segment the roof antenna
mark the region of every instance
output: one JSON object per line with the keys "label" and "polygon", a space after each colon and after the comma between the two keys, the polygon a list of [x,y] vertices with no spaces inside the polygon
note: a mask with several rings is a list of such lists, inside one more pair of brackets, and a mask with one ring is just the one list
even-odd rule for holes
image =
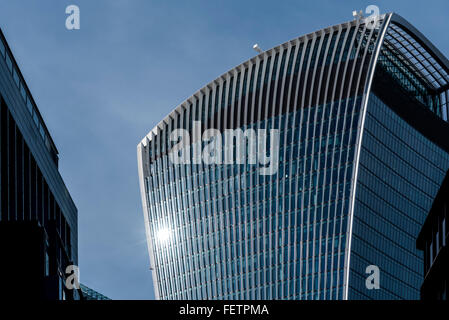
{"label": "roof antenna", "polygon": [[355,9],[352,13],[352,14],[354,18],[354,20],[358,20],[363,18],[364,16],[363,17],[363,12],[361,9],[358,13]]}
{"label": "roof antenna", "polygon": [[253,45],[253,49],[259,53],[260,53],[264,52],[262,50],[257,43]]}

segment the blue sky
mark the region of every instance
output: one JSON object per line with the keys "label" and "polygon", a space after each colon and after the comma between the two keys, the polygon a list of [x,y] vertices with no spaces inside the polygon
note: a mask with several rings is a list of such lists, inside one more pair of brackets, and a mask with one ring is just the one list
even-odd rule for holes
{"label": "blue sky", "polygon": [[[172,109],[201,87],[233,67],[255,55],[251,45],[257,42],[262,48],[267,49],[303,34],[352,19],[352,11],[373,4],[378,5],[382,13],[395,11],[411,22],[445,54],[449,57],[449,43],[447,19],[449,15],[449,4],[448,0],[430,1],[346,1],[317,0],[313,1],[217,0],[200,1],[144,0],[0,0],[0,25],[9,43],[60,153],[60,171],[79,210],[79,260],[82,282],[96,290],[114,299],[154,299],[138,184],[136,152],[137,143]],[[81,13],[81,30],[69,31],[65,28],[65,8],[71,4],[79,5]]]}

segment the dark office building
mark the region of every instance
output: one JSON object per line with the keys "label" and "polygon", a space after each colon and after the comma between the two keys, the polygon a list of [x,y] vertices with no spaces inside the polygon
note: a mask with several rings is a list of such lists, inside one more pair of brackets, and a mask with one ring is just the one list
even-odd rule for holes
{"label": "dark office building", "polygon": [[67,265],[78,265],[77,232],[77,210],[58,171],[58,152],[2,32],[0,31],[0,138],[1,143],[0,164],[0,281],[0,294],[2,298],[23,299],[79,299],[78,291],[67,289],[65,285],[66,277],[65,273]]}
{"label": "dark office building", "polygon": [[448,224],[449,212],[449,171],[444,181],[433,204],[428,216],[418,237],[417,244],[418,249],[424,251],[424,281],[421,287],[421,299],[426,300],[447,300],[449,289],[448,275],[449,271],[449,250],[447,245],[449,228]]}
{"label": "dark office building", "polygon": [[[449,166],[449,126],[447,122],[449,94],[449,61],[421,33],[398,14],[379,15],[379,25],[372,25],[369,19],[358,19],[319,30],[289,41],[263,52],[223,74],[190,96],[154,127],[138,146],[139,177],[151,267],[156,297],[160,299],[419,299],[422,279],[422,253],[416,249],[416,239]],[[247,133],[276,129],[279,133],[278,170],[270,175],[260,174],[260,168],[250,163],[208,163],[199,160],[195,151],[210,144],[211,139],[200,134],[211,128],[220,133],[237,129]],[[188,141],[181,151],[186,161],[177,163],[170,160],[175,143],[171,138],[175,128],[201,138]],[[366,281],[373,266],[379,268],[380,286],[371,287]],[[239,146],[251,145],[242,134]],[[218,150],[213,159],[223,158]],[[222,150],[232,150],[235,146],[225,146]],[[249,160],[251,155],[247,147],[246,156]]]}

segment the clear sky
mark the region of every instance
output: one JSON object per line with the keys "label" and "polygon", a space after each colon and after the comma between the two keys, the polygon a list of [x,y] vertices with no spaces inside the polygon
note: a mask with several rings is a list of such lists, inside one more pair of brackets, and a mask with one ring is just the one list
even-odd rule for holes
{"label": "clear sky", "polygon": [[[352,10],[364,9],[371,4],[377,5],[382,13],[394,11],[410,21],[444,53],[449,57],[449,0],[414,1],[284,0],[273,1],[257,0],[177,0],[0,0],[0,26],[3,30],[60,153],[60,171],[79,211],[79,258],[81,282],[114,299],[154,299],[137,173],[136,145],[171,110],[197,90],[228,70],[255,55],[251,45],[258,43],[264,50],[307,33],[352,19]],[[78,5],[81,12],[81,30],[69,31],[65,28],[65,8],[72,4]]]}

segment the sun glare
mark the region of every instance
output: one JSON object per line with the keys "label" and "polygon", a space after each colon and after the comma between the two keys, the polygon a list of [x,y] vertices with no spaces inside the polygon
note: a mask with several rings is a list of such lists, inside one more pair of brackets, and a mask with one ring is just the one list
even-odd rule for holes
{"label": "sun glare", "polygon": [[160,242],[167,242],[169,240],[171,233],[171,232],[168,228],[164,228],[164,229],[159,230],[157,234],[157,237]]}

